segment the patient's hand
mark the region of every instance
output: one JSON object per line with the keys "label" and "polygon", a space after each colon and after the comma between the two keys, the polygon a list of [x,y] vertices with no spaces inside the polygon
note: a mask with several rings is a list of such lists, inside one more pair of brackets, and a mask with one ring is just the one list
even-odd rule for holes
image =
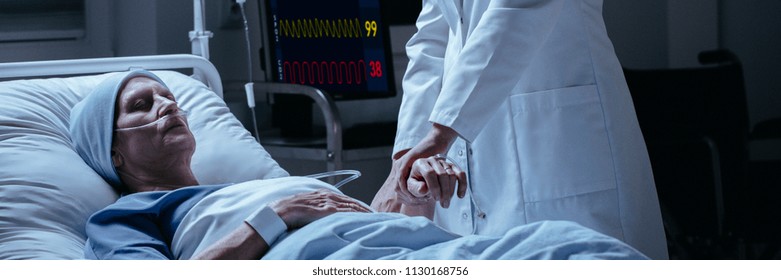
{"label": "patient's hand", "polygon": [[312,192],[299,194],[294,195],[271,204],[270,206],[285,222],[289,229],[300,228],[316,220],[337,212],[371,212],[371,210],[353,198],[326,190],[320,190]]}
{"label": "patient's hand", "polygon": [[448,162],[440,157],[433,156],[426,158],[420,158],[413,163],[409,177],[407,181],[407,190],[414,196],[418,198],[429,198],[435,201],[439,201],[443,208],[449,208],[450,201],[458,188],[457,194],[460,199],[464,197],[466,190],[466,173],[456,165]]}
{"label": "patient's hand", "polygon": [[[421,201],[417,199],[410,193],[407,184],[408,180],[412,174],[412,169],[416,162],[420,159],[446,153],[459,134],[451,128],[433,122],[432,128],[424,138],[412,148],[404,152],[400,152],[394,155],[393,171],[392,172],[393,179],[397,185],[395,189],[396,197],[406,205],[427,204],[427,201]],[[466,184],[464,181],[459,187],[459,195],[461,195],[462,187],[465,192]],[[436,193],[434,193],[434,198],[439,201]],[[430,186],[433,191],[434,186]],[[430,185],[432,184],[426,180]]]}

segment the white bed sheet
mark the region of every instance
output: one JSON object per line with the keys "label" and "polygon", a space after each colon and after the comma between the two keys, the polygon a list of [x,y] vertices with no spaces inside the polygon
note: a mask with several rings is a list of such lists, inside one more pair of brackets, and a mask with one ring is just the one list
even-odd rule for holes
{"label": "white bed sheet", "polygon": [[212,193],[199,202],[185,215],[175,233],[171,245],[171,251],[177,259],[189,259],[226,236],[233,230],[240,226],[248,216],[272,202],[292,195],[324,189],[341,194],[343,193],[328,183],[312,178],[291,176],[289,177],[266,180],[255,180],[229,186]]}
{"label": "white bed sheet", "polygon": [[[110,74],[75,77],[21,80],[0,82],[0,259],[78,259],[83,257],[83,248],[85,240],[84,225],[91,214],[116,200],[117,196],[105,182],[85,164],[73,149],[68,136],[68,124],[70,108],[90,92],[92,88]],[[287,172],[278,165],[230,112],[223,101],[200,82],[177,72],[169,71],[153,71],[165,81],[175,95],[182,108],[189,111],[188,121],[196,139],[196,151],[193,158],[192,169],[201,184],[217,184],[288,176]]]}

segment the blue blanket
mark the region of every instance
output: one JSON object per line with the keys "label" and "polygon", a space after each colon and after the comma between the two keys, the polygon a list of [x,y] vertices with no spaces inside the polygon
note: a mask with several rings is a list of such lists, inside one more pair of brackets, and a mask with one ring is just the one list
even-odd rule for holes
{"label": "blue blanket", "polygon": [[351,213],[337,213],[316,221],[281,238],[262,259],[341,259],[360,260],[383,259],[446,260],[457,259],[475,260],[524,259],[647,259],[644,255],[620,241],[571,222],[559,221],[544,221],[514,228],[502,236],[461,236],[448,232],[422,217],[410,218],[400,214],[388,213],[377,214]]}

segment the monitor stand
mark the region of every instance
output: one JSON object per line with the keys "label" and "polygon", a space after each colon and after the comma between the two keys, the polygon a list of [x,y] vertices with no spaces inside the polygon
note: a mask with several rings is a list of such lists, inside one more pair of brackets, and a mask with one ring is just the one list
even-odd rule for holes
{"label": "monitor stand", "polygon": [[307,96],[297,95],[275,94],[272,106],[272,125],[279,130],[279,136],[263,142],[274,142],[269,144],[288,146],[312,146],[325,145],[326,141],[325,135],[321,133],[316,133],[313,126],[313,100]]}

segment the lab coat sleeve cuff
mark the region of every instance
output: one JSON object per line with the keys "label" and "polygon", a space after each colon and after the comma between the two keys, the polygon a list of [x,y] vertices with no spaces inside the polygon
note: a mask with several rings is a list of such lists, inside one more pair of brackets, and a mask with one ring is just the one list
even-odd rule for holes
{"label": "lab coat sleeve cuff", "polygon": [[477,136],[480,132],[480,128],[483,127],[470,122],[464,121],[463,118],[456,117],[455,114],[439,113],[437,114],[432,114],[429,120],[430,122],[439,124],[448,127],[452,129],[462,138],[468,142],[472,142]]}
{"label": "lab coat sleeve cuff", "polygon": [[248,224],[270,245],[287,230],[287,226],[278,214],[268,206],[266,206],[250,215],[245,221]]}

